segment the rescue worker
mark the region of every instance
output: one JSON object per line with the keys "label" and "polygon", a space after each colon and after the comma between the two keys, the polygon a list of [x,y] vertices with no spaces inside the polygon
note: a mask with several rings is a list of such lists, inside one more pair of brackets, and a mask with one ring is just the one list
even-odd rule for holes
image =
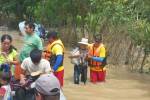
{"label": "rescue worker", "polygon": [[55,76],[57,77],[59,81],[61,86],[63,86],[64,72],[63,60],[64,58],[64,46],[62,42],[58,37],[58,33],[56,32],[50,32],[47,36],[49,43],[46,49],[45,54],[45,58],[50,61],[50,64],[54,73]]}
{"label": "rescue worker", "polygon": [[105,81],[106,73],[105,65],[106,63],[106,52],[104,44],[102,42],[102,36],[99,34],[98,34],[94,36],[94,43],[89,45],[89,54],[88,54],[90,69],[90,80],[92,83],[101,82]]}

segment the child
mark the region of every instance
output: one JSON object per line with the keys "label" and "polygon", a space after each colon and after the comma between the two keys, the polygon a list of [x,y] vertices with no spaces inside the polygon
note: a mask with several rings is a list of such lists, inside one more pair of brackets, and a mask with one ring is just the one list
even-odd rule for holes
{"label": "child", "polygon": [[0,75],[0,98],[3,100],[12,100],[11,92],[10,81],[11,77],[9,72],[1,72]]}
{"label": "child", "polygon": [[71,63],[74,64],[74,82],[75,84],[79,84],[79,78],[81,73],[81,82],[84,82],[85,85],[87,78],[87,71],[88,61],[86,60],[88,52],[87,48],[88,44],[88,39],[84,38],[82,38],[81,42],[77,42],[79,43],[79,49],[78,47],[74,49],[71,53],[71,56],[68,57],[71,58]]}

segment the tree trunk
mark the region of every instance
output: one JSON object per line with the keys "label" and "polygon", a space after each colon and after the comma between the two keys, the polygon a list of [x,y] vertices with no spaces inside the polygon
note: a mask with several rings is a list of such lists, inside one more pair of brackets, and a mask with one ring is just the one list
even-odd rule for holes
{"label": "tree trunk", "polygon": [[142,74],[143,72],[144,63],[147,57],[147,54],[145,50],[144,52],[144,56],[141,64],[140,71]]}
{"label": "tree trunk", "polygon": [[125,65],[128,65],[129,63],[129,62],[131,55],[131,51],[133,46],[132,42],[131,42],[128,48],[127,55],[126,53]]}

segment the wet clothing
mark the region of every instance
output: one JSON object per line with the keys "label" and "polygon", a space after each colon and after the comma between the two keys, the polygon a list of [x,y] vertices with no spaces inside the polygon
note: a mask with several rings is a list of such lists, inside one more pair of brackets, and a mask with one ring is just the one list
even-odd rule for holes
{"label": "wet clothing", "polygon": [[57,78],[59,81],[61,86],[63,86],[64,82],[64,70],[62,70],[58,72],[54,72],[54,74]]}
{"label": "wet clothing", "polygon": [[[41,59],[39,63],[35,65],[35,63],[34,65],[30,57],[26,58],[25,58],[22,63],[21,65],[21,69],[22,69],[24,70],[27,77],[30,75],[32,74],[30,73],[37,72],[46,73],[50,73],[51,69],[49,62],[50,61],[44,60],[46,59]],[[30,88],[29,90],[24,88],[25,87],[22,87],[16,90],[16,100],[35,100],[35,90],[34,92],[32,88],[32,91]],[[23,97],[25,98],[22,98]]]}
{"label": "wet clothing", "polygon": [[[16,50],[13,49],[12,52],[7,55],[7,57],[5,57],[1,54],[0,55],[0,64],[4,63],[5,62],[7,61],[5,60],[13,61],[14,59],[15,57],[16,59],[17,54],[18,54]],[[1,49],[0,48],[0,53],[1,53]]]}
{"label": "wet clothing", "polygon": [[47,60],[43,59],[40,60],[42,61],[38,62],[40,63],[36,65],[34,64],[33,63],[30,57],[29,57],[25,59],[24,60],[21,65],[21,68],[26,71],[26,75],[30,75],[33,71],[34,72],[40,71],[44,73],[49,73],[51,70],[50,64]]}
{"label": "wet clothing", "polygon": [[[78,65],[74,65],[74,82],[75,84],[79,84],[80,80],[80,78],[82,83],[83,81],[85,85],[87,78],[87,66]],[[81,78],[80,77],[81,75]]]}
{"label": "wet clothing", "polygon": [[1,64],[0,67],[0,71],[5,72],[10,72],[10,65],[8,64]]}
{"label": "wet clothing", "polygon": [[29,57],[30,53],[33,49],[36,49],[43,50],[43,47],[42,42],[39,36],[38,37],[35,33],[31,35],[26,35],[24,39],[25,43],[22,49],[21,50],[19,57],[20,62],[22,62],[25,58]]}
{"label": "wet clothing", "polygon": [[49,55],[48,59],[50,62],[51,66],[54,71],[55,76],[57,77],[62,87],[63,85],[64,70],[63,62],[64,56],[64,46],[61,40],[59,39],[53,42],[53,43],[48,45],[46,51],[48,53],[49,53],[48,57]]}
{"label": "wet clothing", "polygon": [[62,71],[64,68],[62,63],[63,63],[64,48],[64,46],[61,40],[57,40],[55,41],[51,44],[48,45],[47,48],[46,52],[50,53],[49,57],[51,58],[49,59],[54,61],[50,61],[51,66],[53,69],[53,70],[57,71],[55,72]]}
{"label": "wet clothing", "polygon": [[15,66],[13,65],[9,66],[11,65],[7,64],[7,61],[13,61],[15,58],[16,60],[16,58],[18,54],[16,50],[14,48],[11,53],[10,53],[6,56],[1,53],[1,47],[0,49],[0,65],[2,65],[6,67],[6,68],[5,72],[7,70],[11,70],[11,74],[14,75]]}
{"label": "wet clothing", "polygon": [[[78,47],[74,48],[71,52],[71,56],[75,56],[80,55],[80,52]],[[75,65],[79,65],[80,63],[80,58],[78,57],[76,58],[71,58],[71,63]]]}
{"label": "wet clothing", "polygon": [[106,56],[106,53],[105,48],[103,44],[100,44],[99,47],[95,48],[93,45],[95,44],[91,44],[89,48],[90,48],[89,51],[89,55],[93,57],[92,58],[89,63],[90,63],[90,69],[94,71],[101,71],[106,69],[101,66],[103,61]]}
{"label": "wet clothing", "polygon": [[100,44],[99,47],[94,47],[94,44],[91,44],[89,47],[89,55],[92,56],[92,57],[89,62],[90,64],[89,63],[90,67],[90,78],[91,82],[96,83],[94,82],[105,81],[106,71],[105,66],[103,66],[103,63],[106,57],[106,52],[105,48],[103,44]]}
{"label": "wet clothing", "polygon": [[94,71],[90,70],[90,81],[94,83],[99,82],[105,82],[106,73],[106,69],[105,71]]}
{"label": "wet clothing", "polygon": [[79,84],[80,78],[80,74],[81,76],[81,82],[84,82],[85,85],[87,78],[87,71],[88,61],[86,61],[87,53],[88,55],[88,50],[86,49],[75,48],[72,52],[72,57],[74,52],[74,56],[77,55],[78,55],[80,56],[76,58],[72,58],[72,62],[74,65],[74,82],[75,84]]}

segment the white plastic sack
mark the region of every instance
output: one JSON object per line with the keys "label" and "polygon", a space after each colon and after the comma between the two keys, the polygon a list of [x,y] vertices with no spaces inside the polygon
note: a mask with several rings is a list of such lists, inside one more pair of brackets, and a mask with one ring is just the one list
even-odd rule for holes
{"label": "white plastic sack", "polygon": [[19,29],[23,36],[25,36],[26,32],[25,31],[25,21],[21,21],[23,22],[20,22],[18,26],[19,26]]}
{"label": "white plastic sack", "polygon": [[34,31],[39,37],[40,35],[40,31],[38,29],[40,26],[38,24],[34,23],[35,27]]}
{"label": "white plastic sack", "polygon": [[[23,22],[20,22],[18,26],[19,26],[19,29],[23,36],[27,35],[26,34],[25,29],[25,21],[21,21]],[[40,31],[38,29],[39,25],[35,23],[34,22],[35,27],[34,32],[39,36],[40,35]]]}
{"label": "white plastic sack", "polygon": [[60,100],[67,100],[64,95],[61,89],[60,91]]}

